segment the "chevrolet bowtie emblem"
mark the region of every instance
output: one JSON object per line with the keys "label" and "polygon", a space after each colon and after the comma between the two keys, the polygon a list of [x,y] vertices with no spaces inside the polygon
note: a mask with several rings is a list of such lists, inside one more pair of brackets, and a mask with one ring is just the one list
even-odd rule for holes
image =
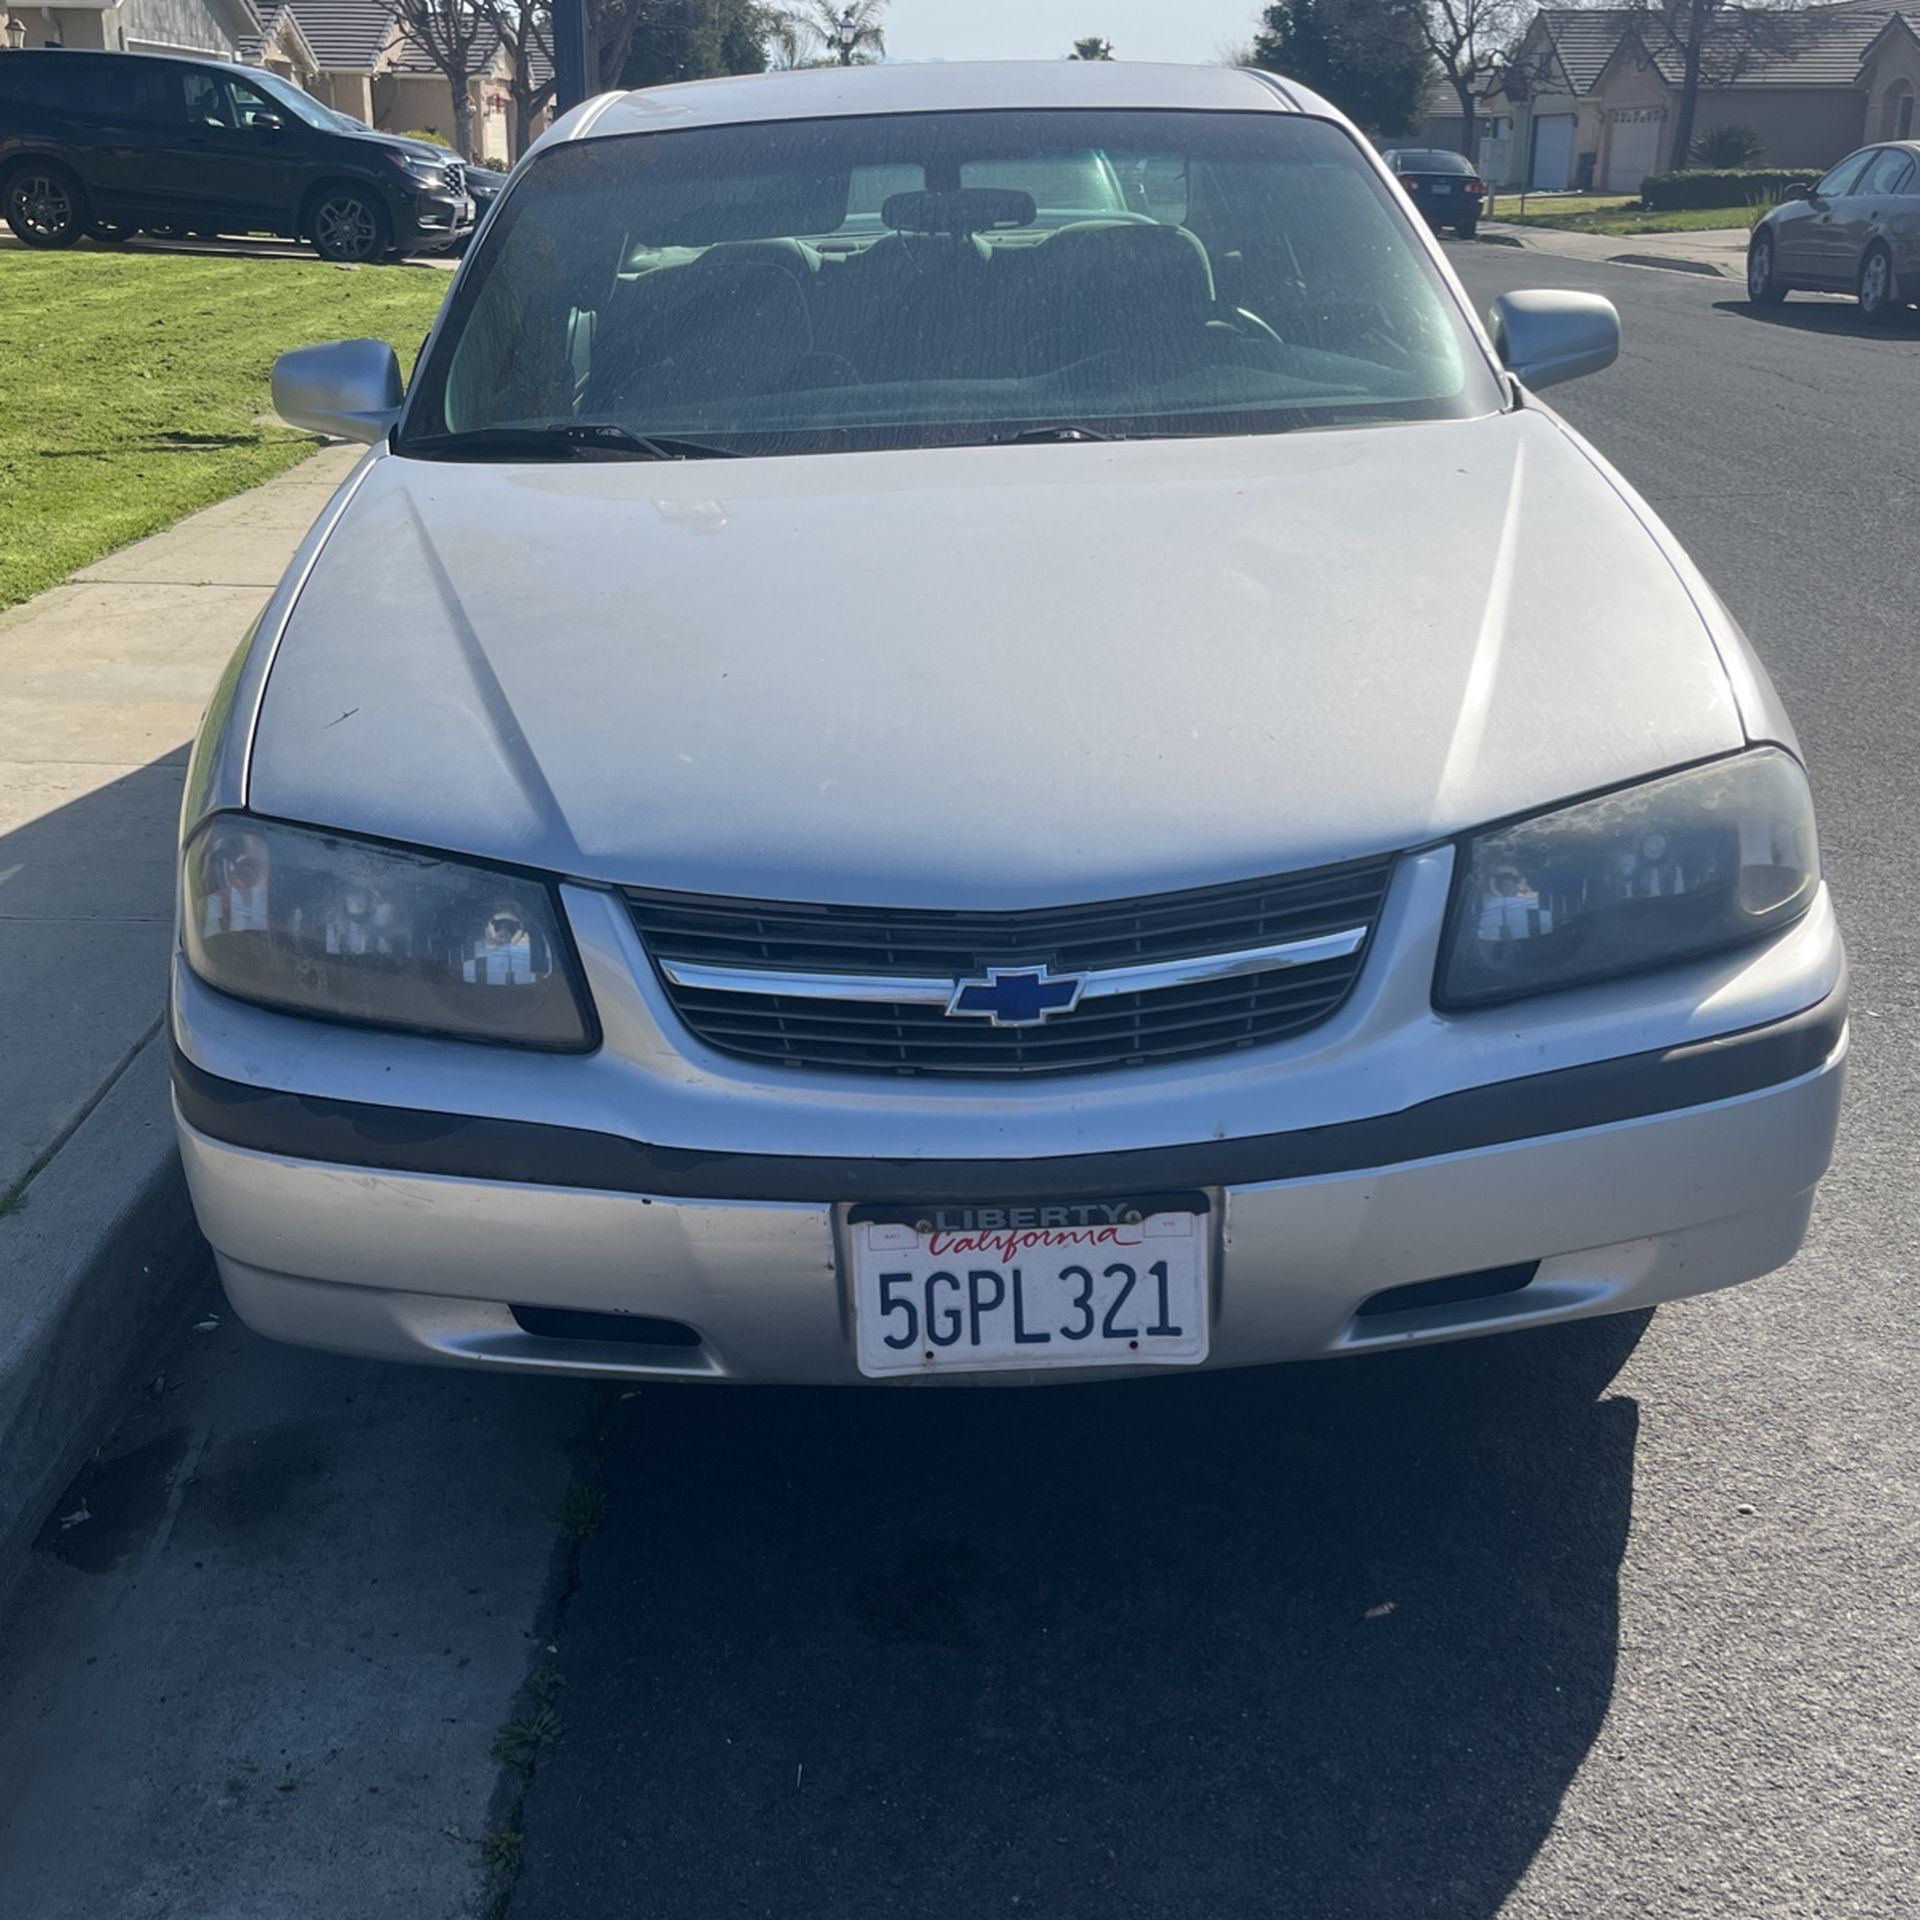
{"label": "chevrolet bowtie emblem", "polygon": [[1073,1010],[1086,984],[1084,975],[1055,975],[1043,966],[986,969],[984,978],[958,982],[945,1011],[949,1017],[985,1018],[999,1028],[1043,1025],[1051,1016]]}

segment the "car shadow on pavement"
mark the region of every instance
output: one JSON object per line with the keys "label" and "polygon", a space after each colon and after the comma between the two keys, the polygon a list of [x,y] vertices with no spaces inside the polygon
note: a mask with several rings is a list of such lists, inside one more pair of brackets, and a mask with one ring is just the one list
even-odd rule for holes
{"label": "car shadow on pavement", "polygon": [[1054,1391],[647,1392],[605,1462],[609,1513],[558,1628],[563,1736],[540,1763],[527,1802],[515,1920],[627,1914],[642,1887],[650,1920],[760,1912],[850,1920],[994,1914],[1484,1919],[1497,1913],[1533,1858],[1606,1714],[1616,1665],[1617,1577],[1629,1522],[1638,1408],[1603,1392],[1646,1324],[1641,1316],[1435,1351],[1316,1366]]}
{"label": "car shadow on pavement", "polygon": [[1773,306],[1756,306],[1739,297],[1714,302],[1717,310],[1759,322],[1796,331],[1849,336],[1867,341],[1912,339],[1920,330],[1920,310],[1904,308],[1886,325],[1872,326],[1863,321],[1856,302],[1846,299],[1788,300]]}

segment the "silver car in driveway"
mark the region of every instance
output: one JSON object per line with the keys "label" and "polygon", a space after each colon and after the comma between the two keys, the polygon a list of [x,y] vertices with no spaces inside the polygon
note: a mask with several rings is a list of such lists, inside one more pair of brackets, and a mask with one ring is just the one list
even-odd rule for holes
{"label": "silver car in driveway", "polygon": [[1885,325],[1906,304],[1920,299],[1920,141],[1896,141],[1857,150],[1810,187],[1797,186],[1757,224],[1748,247],[1748,293],[1754,304],[1776,304],[1795,289],[1854,293],[1865,321]]}
{"label": "silver car in driveway", "polygon": [[[1394,180],[1340,114],[1285,81],[1221,69],[1054,63],[805,72],[603,98],[571,113],[524,160],[459,275],[406,396],[392,354],[367,341],[288,355],[275,374],[282,415],[370,443],[218,689],[188,779],[171,1014],[179,1135],[196,1206],[236,1309],[267,1335],[369,1355],[549,1372],[750,1381],[1050,1380],[1361,1353],[1642,1307],[1761,1275],[1795,1253],[1832,1143],[1847,1042],[1845,968],[1792,727],[1735,624],[1665,529],[1534,391],[1613,360],[1618,320],[1591,295],[1506,295],[1484,333]],[[1081,219],[1040,217],[1056,156],[1098,153],[1131,202]],[[889,170],[878,219],[847,210],[872,169]]]}

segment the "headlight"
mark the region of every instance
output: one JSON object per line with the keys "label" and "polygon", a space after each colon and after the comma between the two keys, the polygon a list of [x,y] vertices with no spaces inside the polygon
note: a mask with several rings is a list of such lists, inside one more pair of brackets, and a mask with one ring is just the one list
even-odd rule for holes
{"label": "headlight", "polygon": [[386,149],[385,156],[389,163],[418,183],[430,186],[444,185],[446,178],[445,164],[420,157]]}
{"label": "headlight", "polygon": [[1584,984],[1735,946],[1781,929],[1807,910],[1819,885],[1819,862],[1812,803],[1803,771],[1787,753],[1769,747],[1671,775],[1481,834],[1461,846],[1435,998],[1442,1008],[1461,1008]]}
{"label": "headlight", "polygon": [[392,849],[234,814],[210,820],[190,841],[184,858],[183,941],[188,963],[207,984],[248,1001],[349,1021],[557,1050],[581,1050],[592,1044],[589,1026],[553,893],[538,881],[440,857]]}

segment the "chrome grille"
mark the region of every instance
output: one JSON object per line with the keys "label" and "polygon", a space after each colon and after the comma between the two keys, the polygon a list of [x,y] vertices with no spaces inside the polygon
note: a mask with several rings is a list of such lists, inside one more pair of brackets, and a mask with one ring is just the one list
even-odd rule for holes
{"label": "chrome grille", "polygon": [[464,163],[457,159],[449,159],[445,165],[447,185],[455,196],[464,196],[465,190],[466,172]]}
{"label": "chrome grille", "polygon": [[[1384,858],[1278,877],[1134,899],[1006,914],[809,905],[630,891],[629,906],[677,1014],[699,1041],[732,1056],[802,1068],[876,1073],[968,1075],[1089,1071],[1165,1062],[1267,1044],[1307,1030],[1336,1011],[1360,973],[1391,870]],[[1275,947],[1358,928],[1367,933],[1355,952],[1339,958],[1156,990],[1094,998],[1041,1026],[1006,1027],[950,1017],[942,1007],[708,988],[677,983],[666,970],[678,963],[729,970],[966,979],[992,968],[1046,966],[1058,973],[1076,973]]]}

